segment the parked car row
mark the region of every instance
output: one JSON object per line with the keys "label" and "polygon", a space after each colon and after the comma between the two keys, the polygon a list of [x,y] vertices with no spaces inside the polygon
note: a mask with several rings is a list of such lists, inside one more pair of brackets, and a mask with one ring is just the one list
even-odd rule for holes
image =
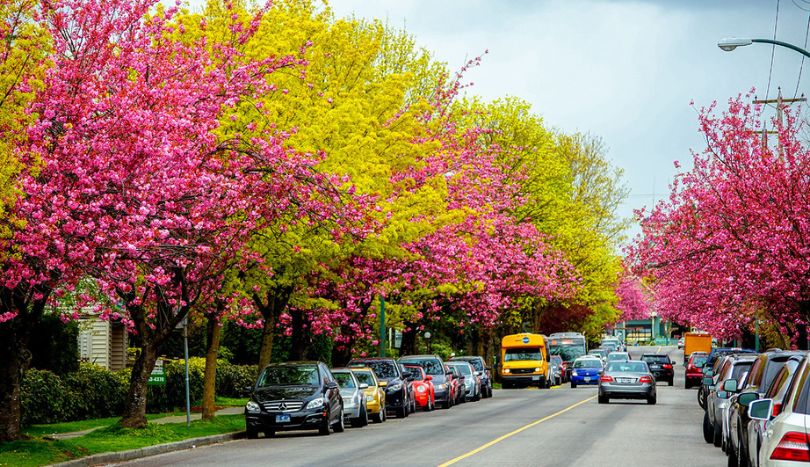
{"label": "parked car row", "polygon": [[400,358],[360,358],[351,360],[346,367],[329,369],[322,361],[306,361],[271,364],[263,369],[251,391],[250,398],[245,407],[246,433],[248,438],[257,438],[260,433],[272,438],[278,431],[299,430],[316,430],[322,435],[345,431],[346,424],[358,428],[368,425],[370,421],[382,424],[390,414],[403,419],[418,409],[432,411],[438,407],[448,409],[457,404],[492,397],[492,378],[483,358],[475,356],[456,357],[446,362],[436,355],[413,355]]}
{"label": "parked car row", "polygon": [[[698,400],[704,408],[703,433],[705,441],[722,449],[727,454],[728,466],[772,466],[805,465],[810,461],[810,380],[810,358],[806,351],[783,351],[775,348],[758,354],[748,349],[713,349],[711,354],[691,355],[687,367],[687,376],[695,374],[695,368],[702,367],[701,396]],[[695,384],[693,376],[687,379],[687,388]]]}

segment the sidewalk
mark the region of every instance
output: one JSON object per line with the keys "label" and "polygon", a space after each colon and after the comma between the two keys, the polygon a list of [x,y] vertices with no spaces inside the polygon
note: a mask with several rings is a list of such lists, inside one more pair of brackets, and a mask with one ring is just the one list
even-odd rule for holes
{"label": "sidewalk", "polygon": [[[98,427],[79,431],[62,433],[58,433],[46,436],[45,439],[58,440],[63,440],[75,438],[82,436],[91,432],[105,427],[107,425],[103,425]],[[148,422],[152,424],[181,423],[186,421],[186,415],[173,415],[151,420]],[[216,411],[216,415],[232,415],[244,413],[244,407],[227,407]],[[191,413],[191,419],[192,421],[201,419],[201,413]]]}

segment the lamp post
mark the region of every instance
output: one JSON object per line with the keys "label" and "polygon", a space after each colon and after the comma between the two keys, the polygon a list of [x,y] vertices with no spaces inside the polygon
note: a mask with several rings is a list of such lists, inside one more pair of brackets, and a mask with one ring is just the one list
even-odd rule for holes
{"label": "lamp post", "polygon": [[432,352],[431,351],[430,338],[431,340],[432,335],[430,331],[425,331],[423,335],[423,336],[427,341],[428,353]]}
{"label": "lamp post", "polygon": [[792,44],[780,41],[768,39],[761,39],[739,38],[730,37],[722,39],[717,43],[718,47],[725,51],[729,52],[734,50],[738,47],[748,46],[754,43],[763,43],[776,45],[790,49],[800,53],[809,58],[810,58],[810,52]]}

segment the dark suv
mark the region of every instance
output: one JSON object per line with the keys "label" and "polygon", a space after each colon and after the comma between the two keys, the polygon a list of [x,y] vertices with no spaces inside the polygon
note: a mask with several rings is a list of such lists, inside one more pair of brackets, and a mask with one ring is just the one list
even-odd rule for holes
{"label": "dark suv", "polygon": [[447,380],[448,372],[441,358],[436,355],[410,355],[402,357],[397,361],[404,365],[414,365],[421,366],[428,375],[432,376],[432,380],[434,384],[435,396],[436,404],[447,410],[454,403],[450,398],[450,393]]}
{"label": "dark suv", "polygon": [[656,381],[666,381],[670,387],[674,385],[674,373],[673,364],[668,355],[654,354],[643,354],[640,359],[648,364],[650,371],[653,375]]}
{"label": "dark suv", "polygon": [[317,429],[323,435],[330,435],[330,428],[337,432],[344,432],[344,416],[343,403],[338,384],[325,364],[317,361],[310,362],[292,362],[267,365],[261,372],[245,407],[246,429],[247,438],[256,439],[260,431],[264,432],[266,437],[271,437],[278,431]]}
{"label": "dark suv", "polygon": [[477,356],[459,356],[457,357],[452,357],[450,361],[464,361],[470,363],[475,370],[481,381],[481,385],[482,397],[487,398],[492,396],[492,380],[490,368],[487,368],[483,357]]}
{"label": "dark suv", "polygon": [[372,368],[378,379],[386,383],[385,390],[386,394],[385,403],[387,410],[394,410],[399,418],[406,418],[410,412],[411,405],[409,390],[409,386],[406,376],[402,374],[401,367],[394,359],[378,357],[379,358],[359,358],[350,360],[348,367],[355,367],[359,366]]}

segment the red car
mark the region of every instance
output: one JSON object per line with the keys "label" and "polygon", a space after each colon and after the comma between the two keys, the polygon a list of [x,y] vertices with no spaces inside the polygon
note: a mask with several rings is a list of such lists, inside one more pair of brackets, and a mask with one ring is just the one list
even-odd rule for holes
{"label": "red car", "polygon": [[693,386],[700,386],[703,378],[702,369],[708,359],[708,354],[704,352],[693,352],[690,356],[685,368],[685,388],[690,388]]}
{"label": "red car", "polygon": [[411,374],[413,390],[413,394],[417,407],[421,408],[427,411],[431,411],[435,409],[435,389],[432,380],[432,376],[426,374],[424,370],[421,366],[416,366],[406,365],[405,367]]}

